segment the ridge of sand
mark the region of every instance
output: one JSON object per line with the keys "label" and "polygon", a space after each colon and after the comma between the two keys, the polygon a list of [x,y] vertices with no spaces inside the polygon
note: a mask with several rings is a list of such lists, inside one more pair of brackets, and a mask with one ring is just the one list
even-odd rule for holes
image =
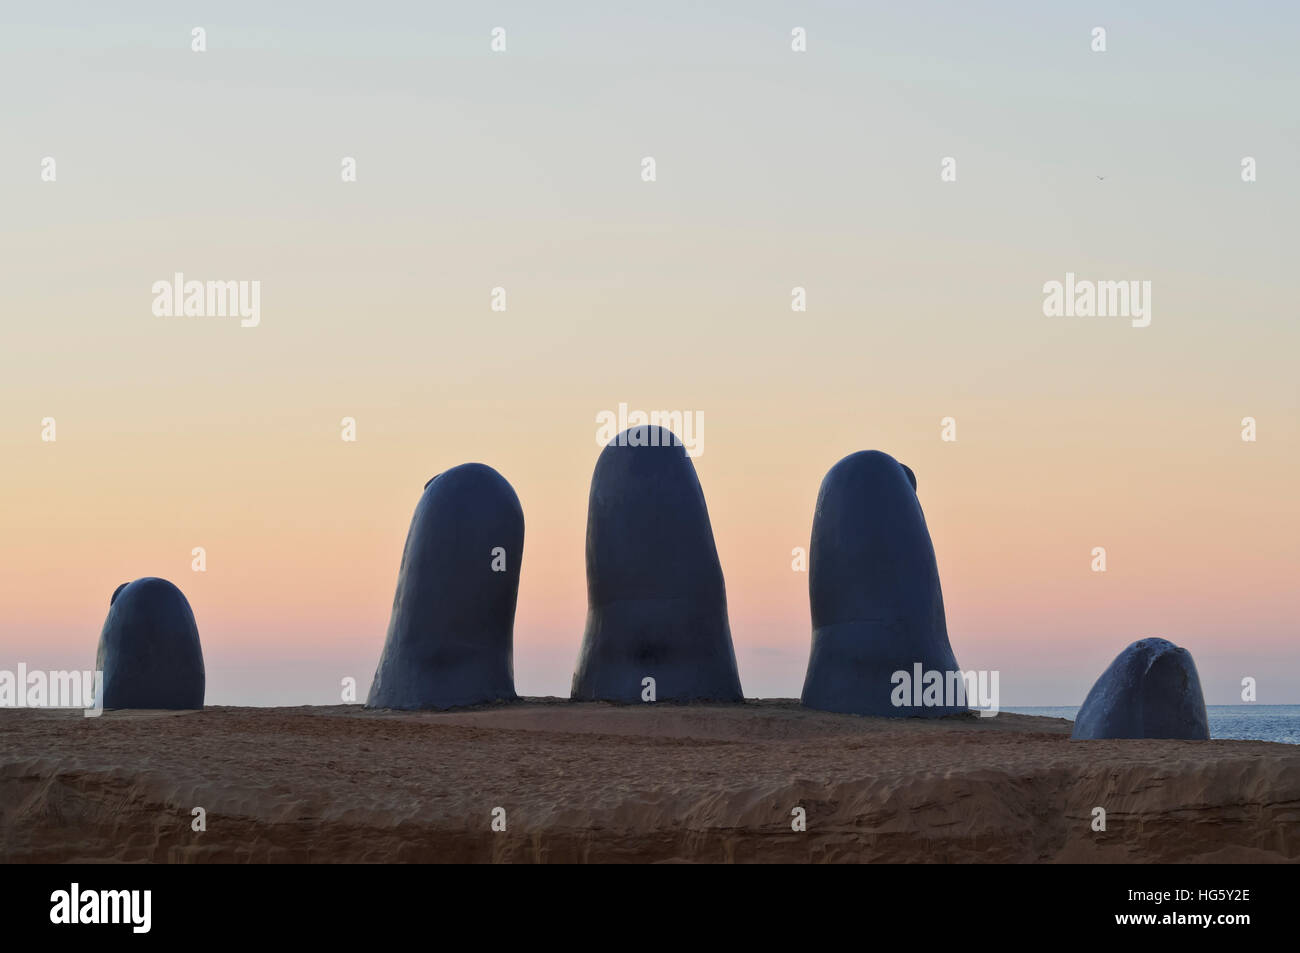
{"label": "ridge of sand", "polygon": [[[413,861],[1259,862],[1300,860],[1300,746],[1244,741],[1071,741],[1066,720],[1004,713],[995,718],[885,719],[811,712],[792,700],[753,700],[734,705],[615,705],[526,698],[519,703],[439,713],[368,711],[358,706],[279,708],[212,707],[198,712],[112,712],[86,719],[79,712],[0,709],[0,859],[6,862]],[[507,831],[490,831],[493,807],[506,808]],[[807,832],[790,830],[795,805],[807,811]],[[190,830],[195,805],[206,809],[207,831]],[[1093,807],[1106,809],[1107,831],[1091,831]]]}

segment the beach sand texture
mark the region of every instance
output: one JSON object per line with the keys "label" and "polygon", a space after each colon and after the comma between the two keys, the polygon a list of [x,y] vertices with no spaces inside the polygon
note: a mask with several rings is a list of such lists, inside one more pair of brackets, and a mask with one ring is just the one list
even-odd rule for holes
{"label": "beach sand texture", "polygon": [[[0,860],[7,862],[488,862],[972,862],[1263,862],[1300,860],[1300,746],[1244,741],[1071,741],[1066,720],[1003,713],[994,718],[886,719],[812,712],[792,700],[753,700],[734,705],[616,705],[535,698],[511,704],[440,713],[369,711],[357,706],[282,708],[211,707],[199,712],[118,711],[90,719],[71,711],[0,709]],[[790,829],[796,805],[807,812],[807,832]],[[206,809],[206,832],[190,829],[195,806]],[[1107,831],[1092,831],[1093,808],[1105,808]],[[506,831],[490,830],[495,807],[505,808]]]}

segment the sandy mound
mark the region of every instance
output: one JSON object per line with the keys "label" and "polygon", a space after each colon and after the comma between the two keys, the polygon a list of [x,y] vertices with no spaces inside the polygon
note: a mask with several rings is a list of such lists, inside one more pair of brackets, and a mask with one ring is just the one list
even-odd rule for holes
{"label": "sandy mound", "polygon": [[[807,711],[790,700],[752,701],[740,705],[626,706],[530,699],[514,705],[439,713],[370,712],[355,706],[265,709],[210,708],[200,712],[111,712],[90,720],[75,712],[0,710],[0,860],[7,861],[1093,861],[1268,861],[1300,859],[1300,747],[1259,742],[1070,741],[1067,721],[1006,713],[992,719],[874,719]],[[807,832],[790,830],[795,806],[806,810]],[[1106,809],[1107,831],[1091,831],[1093,808]],[[191,830],[194,807],[205,808],[207,831]],[[496,807],[505,808],[506,831],[490,828]]]}

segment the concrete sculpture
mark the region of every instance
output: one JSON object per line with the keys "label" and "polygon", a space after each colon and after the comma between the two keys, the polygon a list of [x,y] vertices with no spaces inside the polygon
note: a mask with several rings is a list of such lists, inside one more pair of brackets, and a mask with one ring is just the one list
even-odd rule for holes
{"label": "concrete sculpture", "polygon": [[416,508],[404,548],[386,640],[368,698],[367,708],[440,709],[516,698],[513,676],[513,631],[524,536],[523,510],[512,487],[497,471],[483,464],[471,463],[449,469],[429,481]]}
{"label": "concrete sculpture", "polygon": [[653,700],[743,700],[728,619],[725,586],[703,493],[693,465],[680,441],[667,428],[633,427],[609,442],[598,458],[591,482],[586,541],[586,558],[589,607],[582,646],[572,684],[573,699],[635,702]]}
{"label": "concrete sculpture", "polygon": [[802,696],[803,705],[821,710],[879,716],[937,716],[968,710],[951,692],[917,705],[921,693],[901,692],[894,673],[905,672],[910,683],[917,672],[948,684],[960,676],[949,641],[935,553],[915,489],[915,474],[886,453],[865,450],[843,458],[825,475],[816,504],[808,562],[810,603],[813,629],[811,651]]}
{"label": "concrete sculpture", "polygon": [[1147,638],[1134,642],[1122,651],[1093,685],[1076,717],[1072,737],[1076,739],[1128,739],[1149,738],[1205,740],[1209,738],[1208,720],[1198,673],[1191,655],[1187,650],[1161,638]]}
{"label": "concrete sculpture", "polygon": [[110,709],[200,709],[204,705],[205,671],[197,624],[187,599],[175,585],[161,578],[145,577],[117,587],[113,594],[98,645],[96,668],[103,672],[103,707]]}

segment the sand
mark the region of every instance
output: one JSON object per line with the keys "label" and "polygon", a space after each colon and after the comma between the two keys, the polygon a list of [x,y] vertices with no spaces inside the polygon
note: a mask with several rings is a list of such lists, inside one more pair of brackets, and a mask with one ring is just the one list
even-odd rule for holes
{"label": "sand", "polygon": [[[1263,862],[1300,860],[1300,746],[1244,741],[1070,741],[1067,721],[1006,713],[993,718],[879,719],[808,711],[789,700],[750,701],[740,705],[630,706],[528,698],[517,704],[440,713],[375,712],[352,706],[261,709],[214,707],[198,712],[108,712],[98,719],[64,711],[0,710],[0,861],[353,862],[577,861],[687,862]],[[790,829],[796,805],[806,811],[807,831]],[[1105,808],[1107,830],[1092,831],[1093,808]],[[205,809],[207,831],[191,830],[195,806]],[[505,832],[490,829],[496,807],[505,808]]]}

